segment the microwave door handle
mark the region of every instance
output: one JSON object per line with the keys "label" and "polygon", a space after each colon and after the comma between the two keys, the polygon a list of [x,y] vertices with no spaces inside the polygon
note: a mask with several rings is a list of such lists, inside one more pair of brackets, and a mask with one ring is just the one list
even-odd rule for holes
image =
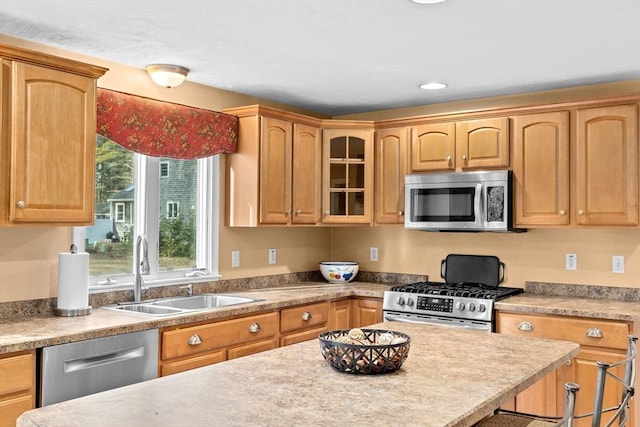
{"label": "microwave door handle", "polygon": [[481,215],[484,210],[485,192],[485,186],[481,183],[476,183],[476,190],[474,200],[474,213],[476,218],[476,222],[480,227],[484,226],[485,218]]}

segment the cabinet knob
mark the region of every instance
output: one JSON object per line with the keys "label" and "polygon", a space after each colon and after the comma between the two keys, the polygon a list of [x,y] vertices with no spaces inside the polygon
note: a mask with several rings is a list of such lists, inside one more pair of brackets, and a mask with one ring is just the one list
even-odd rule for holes
{"label": "cabinet knob", "polygon": [[295,211],[295,215],[298,216],[300,215],[301,211],[302,210],[298,209],[296,210]]}
{"label": "cabinet knob", "polygon": [[287,210],[286,212],[285,210],[285,216],[288,217],[290,216],[291,210]]}
{"label": "cabinet knob", "polygon": [[306,311],[302,314],[302,320],[304,321],[308,321],[312,319],[312,314],[310,312]]}
{"label": "cabinet knob", "polygon": [[330,211],[328,210],[324,212],[325,216],[329,216],[330,215]]}
{"label": "cabinet knob", "polygon": [[452,158],[449,154],[449,156],[446,156],[445,159],[450,165],[451,163]]}
{"label": "cabinet knob", "polygon": [[603,331],[598,328],[589,328],[586,332],[586,336],[588,337],[595,338],[603,338]]}
{"label": "cabinet knob", "polygon": [[23,201],[21,200],[17,202],[17,207],[21,209],[24,209],[26,205],[27,204]]}
{"label": "cabinet knob", "polygon": [[578,214],[580,215],[584,215],[585,211],[584,213],[584,210],[580,209],[579,211],[578,209]]}
{"label": "cabinet knob", "polygon": [[563,209],[561,210],[559,211],[561,212],[559,212],[561,216],[562,216],[566,215],[566,211]]}
{"label": "cabinet knob", "polygon": [[198,334],[194,334],[189,338],[188,343],[189,346],[195,346],[203,343],[202,339]]}
{"label": "cabinet knob", "polygon": [[462,155],[462,159],[465,163],[467,160],[467,156],[466,155]]}
{"label": "cabinet knob", "polygon": [[534,327],[532,323],[527,321],[523,322],[522,322],[518,325],[518,329],[522,331],[533,331],[534,329]]}
{"label": "cabinet knob", "polygon": [[403,216],[404,214],[404,212],[403,211],[399,211],[398,214],[398,216]]}
{"label": "cabinet knob", "polygon": [[252,333],[257,333],[261,331],[261,329],[260,325],[256,322],[256,323],[251,324],[249,328],[249,332]]}

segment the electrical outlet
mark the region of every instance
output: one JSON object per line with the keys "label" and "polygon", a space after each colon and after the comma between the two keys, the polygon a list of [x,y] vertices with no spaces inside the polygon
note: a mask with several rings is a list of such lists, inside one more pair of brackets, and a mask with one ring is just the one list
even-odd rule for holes
{"label": "electrical outlet", "polygon": [[624,273],[624,256],[612,256],[612,272],[615,273]]}
{"label": "electrical outlet", "polygon": [[240,251],[232,251],[232,268],[235,268],[240,266]]}
{"label": "electrical outlet", "polygon": [[371,247],[370,250],[370,261],[378,261],[378,248],[376,247]]}
{"label": "electrical outlet", "polygon": [[269,264],[271,265],[276,264],[276,249],[269,249]]}
{"label": "electrical outlet", "polygon": [[577,255],[575,254],[566,254],[566,261],[565,266],[566,270],[570,270],[574,271],[577,270]]}

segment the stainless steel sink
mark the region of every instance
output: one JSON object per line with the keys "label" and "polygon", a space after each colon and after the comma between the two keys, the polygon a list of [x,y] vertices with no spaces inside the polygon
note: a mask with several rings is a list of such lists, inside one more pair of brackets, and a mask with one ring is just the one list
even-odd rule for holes
{"label": "stainless steel sink", "polygon": [[256,301],[256,299],[244,297],[225,295],[205,294],[188,297],[182,297],[159,300],[151,303],[151,305],[159,307],[166,307],[193,310],[205,309],[223,307]]}
{"label": "stainless steel sink", "polygon": [[262,299],[218,294],[203,294],[186,297],[174,297],[155,300],[143,301],[139,303],[123,303],[104,306],[102,308],[111,310],[132,312],[142,314],[153,316],[168,316],[209,310],[241,304],[262,301]]}

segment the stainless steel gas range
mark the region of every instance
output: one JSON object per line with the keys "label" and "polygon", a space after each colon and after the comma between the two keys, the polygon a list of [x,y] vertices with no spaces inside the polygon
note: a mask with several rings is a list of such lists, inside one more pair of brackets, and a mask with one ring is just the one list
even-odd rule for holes
{"label": "stainless steel gas range", "polygon": [[418,323],[427,323],[474,329],[491,332],[495,330],[494,319],[494,302],[523,292],[524,289],[498,286],[504,278],[504,264],[495,257],[491,256],[463,255],[450,255],[441,263],[441,275],[446,282],[422,282],[394,287],[384,293],[383,310],[385,320]]}

